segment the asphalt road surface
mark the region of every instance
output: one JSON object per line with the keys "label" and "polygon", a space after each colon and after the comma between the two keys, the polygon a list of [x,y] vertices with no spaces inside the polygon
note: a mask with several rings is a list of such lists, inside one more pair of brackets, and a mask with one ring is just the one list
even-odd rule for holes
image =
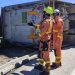
{"label": "asphalt road surface", "polygon": [[[62,66],[61,67],[50,71],[50,75],[75,75],[75,47],[71,47],[63,49],[62,50]],[[18,68],[15,70],[10,74],[8,75],[39,75],[40,71],[35,69],[34,68],[34,67],[37,63],[37,59],[33,59],[35,60],[32,60],[26,64],[21,66],[22,67]],[[53,62],[55,58],[54,56],[54,52],[51,52],[50,58],[51,56],[51,62]]]}

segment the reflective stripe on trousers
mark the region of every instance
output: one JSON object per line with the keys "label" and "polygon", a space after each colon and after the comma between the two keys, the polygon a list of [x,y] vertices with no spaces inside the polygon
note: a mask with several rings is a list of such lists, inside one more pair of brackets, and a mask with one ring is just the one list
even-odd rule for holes
{"label": "reflective stripe on trousers", "polygon": [[61,61],[61,49],[62,43],[62,39],[60,39],[56,36],[58,36],[58,33],[53,33],[53,46],[55,50],[54,49],[55,54],[56,58],[55,56],[55,61],[56,63],[60,63]]}
{"label": "reflective stripe on trousers", "polygon": [[43,64],[45,61],[45,64],[48,63],[50,64],[49,51],[50,53],[50,40],[48,43],[48,50],[46,51],[44,51],[42,47],[43,47],[43,43],[40,42],[39,49],[40,47],[39,51],[40,49],[40,54],[39,52],[40,57],[39,64]]}

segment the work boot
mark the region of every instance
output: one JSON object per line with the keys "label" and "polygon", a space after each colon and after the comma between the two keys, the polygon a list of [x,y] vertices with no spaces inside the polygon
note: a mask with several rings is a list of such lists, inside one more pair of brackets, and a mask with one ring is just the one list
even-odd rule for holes
{"label": "work boot", "polygon": [[38,75],[50,75],[50,73],[45,71],[43,71]]}
{"label": "work boot", "polygon": [[55,69],[60,67],[61,65],[61,63],[57,63],[53,62],[51,66],[51,69]]}
{"label": "work boot", "polygon": [[39,65],[41,64],[38,65],[33,68],[41,71],[43,71],[43,65]]}

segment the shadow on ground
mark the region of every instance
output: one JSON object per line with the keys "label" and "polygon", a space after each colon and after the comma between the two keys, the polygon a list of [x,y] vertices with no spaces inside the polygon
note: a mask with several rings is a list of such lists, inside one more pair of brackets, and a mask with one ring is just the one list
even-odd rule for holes
{"label": "shadow on ground", "polygon": [[[36,50],[38,49],[36,49],[25,47],[7,47],[5,48],[0,48],[0,55],[4,55],[10,58],[19,57],[23,56],[32,52]],[[62,50],[69,50],[71,48],[75,48],[75,46],[65,46],[67,47],[63,47]]]}
{"label": "shadow on ground", "polygon": [[[26,64],[23,64],[22,68],[24,69],[21,69],[20,67],[20,73],[17,72],[17,70],[14,74],[13,72],[12,75],[21,75],[19,74],[24,75],[39,75],[40,71],[35,69],[34,70],[34,66],[37,64],[37,60],[35,59],[32,60]],[[23,68],[23,66],[24,66],[24,67]]]}
{"label": "shadow on ground", "polygon": [[10,47],[12,48],[0,48],[0,55],[3,55],[9,57],[9,58],[20,57],[30,53],[34,51],[33,49],[26,48],[22,48],[16,47],[18,48],[14,47]]}
{"label": "shadow on ground", "polygon": [[75,48],[75,46],[65,46],[67,47],[63,47],[62,50],[69,50],[71,48]]}

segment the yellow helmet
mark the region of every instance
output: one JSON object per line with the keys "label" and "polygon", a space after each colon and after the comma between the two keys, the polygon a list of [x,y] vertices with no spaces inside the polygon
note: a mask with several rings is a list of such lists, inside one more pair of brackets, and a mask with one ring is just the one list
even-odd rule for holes
{"label": "yellow helmet", "polygon": [[48,14],[53,14],[53,8],[49,6],[47,7],[45,7],[43,11],[44,11]]}

